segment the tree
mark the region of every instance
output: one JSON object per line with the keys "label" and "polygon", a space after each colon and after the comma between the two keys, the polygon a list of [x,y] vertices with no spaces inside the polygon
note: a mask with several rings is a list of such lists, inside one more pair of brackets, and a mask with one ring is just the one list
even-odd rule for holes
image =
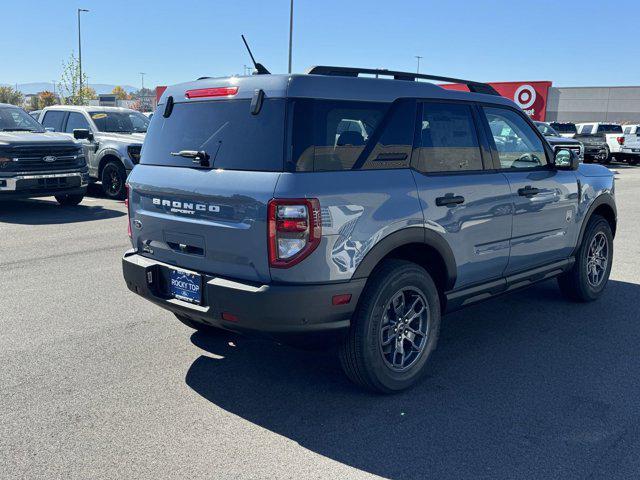
{"label": "tree", "polygon": [[[92,88],[88,87],[88,78],[86,74],[82,73],[82,82],[80,82],[80,74],[79,63],[73,52],[69,58],[68,62],[62,64],[63,70],[60,83],[58,84],[61,97],[65,103],[73,105],[85,105],[87,101],[96,97],[96,93]],[[82,83],[82,91],[80,88],[80,83]]]}
{"label": "tree", "polygon": [[59,101],[56,96],[53,92],[47,91],[43,91],[38,94],[38,98],[39,108],[43,108],[54,105]]}
{"label": "tree", "polygon": [[142,88],[135,91],[130,94],[131,99],[135,100],[138,99],[145,97],[155,97],[155,92],[152,90],[148,88]]}
{"label": "tree", "polygon": [[29,109],[30,111],[39,110],[40,108],[39,98],[38,95],[34,95],[30,97],[29,102]]}
{"label": "tree", "polygon": [[112,91],[111,93],[117,96],[117,100],[125,100],[129,99],[129,96],[125,90],[120,86],[115,86]]}
{"label": "tree", "polygon": [[0,103],[6,103],[16,105],[21,105],[24,98],[22,93],[12,87],[8,86],[0,86]]}

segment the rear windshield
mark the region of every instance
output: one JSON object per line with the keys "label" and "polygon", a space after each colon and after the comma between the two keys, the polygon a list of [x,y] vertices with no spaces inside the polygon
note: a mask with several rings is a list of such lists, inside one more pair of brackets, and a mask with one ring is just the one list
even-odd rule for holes
{"label": "rear windshield", "polygon": [[104,111],[92,111],[90,115],[98,130],[102,132],[115,133],[143,133],[147,131],[149,120],[146,116],[136,111],[126,112]]}
{"label": "rear windshield", "polygon": [[601,133],[622,133],[622,128],[620,125],[610,124],[600,124],[598,127],[598,132]]}
{"label": "rear windshield", "polygon": [[185,150],[204,151],[210,156],[211,168],[235,170],[283,171],[283,152],[285,129],[285,99],[266,99],[258,115],[252,115],[250,109],[250,99],[236,99],[175,103],[169,117],[165,118],[162,113],[164,105],[160,105],[158,113],[152,117],[142,151],[141,164],[166,166],[193,167],[193,159],[171,154]]}
{"label": "rear windshield", "polygon": [[557,123],[553,122],[549,124],[556,132],[563,133],[570,133],[575,134],[577,131],[575,124],[569,123]]}

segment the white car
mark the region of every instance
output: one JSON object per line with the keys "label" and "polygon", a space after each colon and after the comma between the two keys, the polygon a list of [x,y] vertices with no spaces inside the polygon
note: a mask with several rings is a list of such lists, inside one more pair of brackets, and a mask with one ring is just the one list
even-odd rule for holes
{"label": "white car", "polygon": [[576,124],[578,136],[598,136],[602,137],[606,140],[607,160],[605,163],[609,162],[611,157],[621,153],[621,149],[624,142],[624,138],[622,126],[618,124],[609,122],[591,122]]}
{"label": "white car", "polygon": [[640,124],[635,124],[631,125],[623,125],[624,143],[621,150],[625,157],[625,160],[632,165],[640,163]]}

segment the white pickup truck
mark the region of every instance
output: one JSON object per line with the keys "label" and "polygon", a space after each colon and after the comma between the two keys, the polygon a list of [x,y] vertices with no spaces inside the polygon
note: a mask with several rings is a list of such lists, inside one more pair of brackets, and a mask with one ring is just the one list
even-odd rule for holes
{"label": "white pickup truck", "polygon": [[622,160],[622,154],[621,149],[625,141],[621,125],[613,123],[588,122],[590,123],[580,123],[576,125],[577,129],[577,134],[574,138],[585,144],[585,153],[589,155],[589,150],[597,148],[601,149],[602,157],[601,163],[609,164],[614,156],[618,160]]}
{"label": "white pickup truck", "polygon": [[622,153],[628,164],[635,165],[640,163],[640,125],[636,124],[631,125],[623,125],[624,143],[622,147]]}

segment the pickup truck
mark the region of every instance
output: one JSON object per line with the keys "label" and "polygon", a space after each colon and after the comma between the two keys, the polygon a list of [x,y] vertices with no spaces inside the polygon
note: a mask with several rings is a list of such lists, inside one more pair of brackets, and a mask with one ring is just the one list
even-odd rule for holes
{"label": "pickup truck", "polygon": [[574,138],[582,143],[585,147],[585,159],[592,159],[604,164],[609,164],[615,156],[621,159],[621,148],[625,140],[621,126],[613,123],[607,123],[592,122],[576,124],[578,132]]}
{"label": "pickup truck", "polygon": [[553,128],[549,123],[537,121],[533,121],[535,125],[555,151],[562,149],[573,150],[576,154],[580,161],[584,161],[584,146],[577,140],[563,136]]}
{"label": "pickup truck", "polygon": [[632,125],[623,125],[624,140],[624,144],[622,148],[622,153],[626,162],[632,165],[640,164],[640,125],[636,124]]}
{"label": "pickup truck", "polygon": [[62,206],[71,206],[79,204],[85,195],[89,179],[88,170],[82,145],[62,134],[49,132],[22,109],[11,105],[0,103],[0,200],[53,196]]}

